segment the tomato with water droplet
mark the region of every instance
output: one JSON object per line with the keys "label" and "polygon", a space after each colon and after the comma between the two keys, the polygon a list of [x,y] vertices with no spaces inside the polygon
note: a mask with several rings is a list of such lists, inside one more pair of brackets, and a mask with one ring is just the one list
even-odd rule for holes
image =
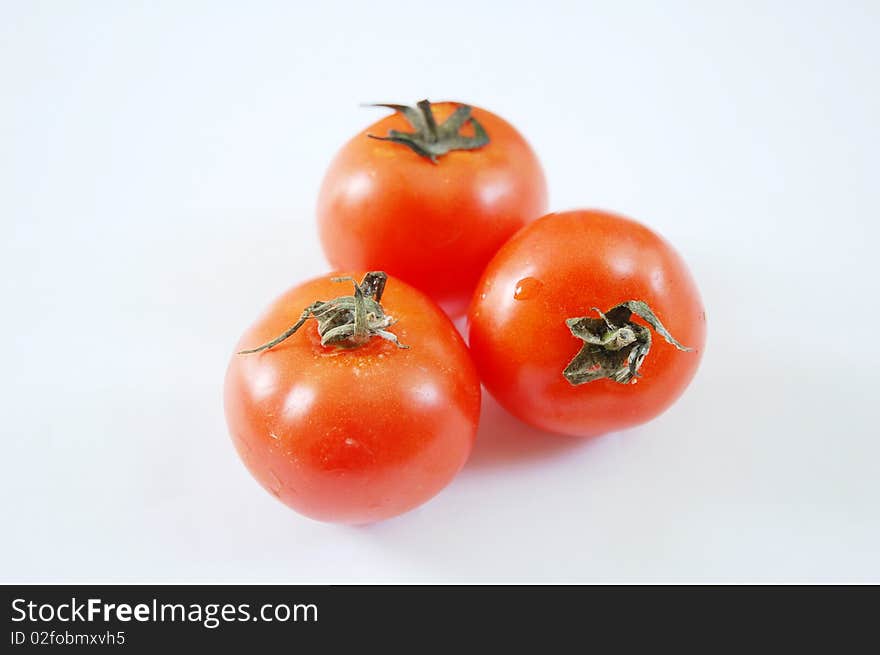
{"label": "tomato with water droplet", "polygon": [[[361,524],[388,518],[423,504],[446,486],[465,463],[474,441],[480,409],[480,383],[462,338],[442,310],[424,294],[394,278],[388,278],[378,307],[370,305],[365,317],[376,329],[358,345],[322,344],[344,321],[346,309],[331,318],[322,337],[316,326],[322,323],[309,317],[291,336],[259,352],[233,355],[226,374],[225,389],[226,417],[235,446],[249,471],[269,492],[300,513],[324,521]],[[315,301],[328,301],[351,294],[351,282],[340,284],[327,275],[298,285],[279,297],[243,335],[236,350],[259,347],[289,330]],[[318,306],[314,315],[326,318]]]}
{"label": "tomato with water droplet", "polygon": [[586,436],[627,428],[648,421],[672,405],[694,377],[704,348],[706,331],[705,316],[699,293],[685,263],[668,242],[638,222],[603,211],[572,211],[547,215],[521,229],[492,259],[476,289],[469,313],[468,329],[471,352],[486,388],[511,413],[534,426],[554,432]]}

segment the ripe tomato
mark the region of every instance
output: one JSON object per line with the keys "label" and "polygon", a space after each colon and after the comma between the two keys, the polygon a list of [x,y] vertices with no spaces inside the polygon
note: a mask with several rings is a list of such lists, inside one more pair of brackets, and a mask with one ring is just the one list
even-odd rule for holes
{"label": "ripe tomato", "polygon": [[[352,282],[336,283],[328,276],[311,280],[284,293],[242,336],[238,348],[252,348],[286,333],[304,317],[309,316],[294,334],[263,351],[232,355],[225,381],[225,410],[234,445],[250,472],[265,488],[289,506],[310,517],[330,522],[366,523],[394,516],[424,503],[442,489],[465,463],[475,438],[480,406],[480,383],[463,341],[445,314],[426,295],[390,277],[383,295],[384,279],[369,273],[352,296]],[[366,311],[357,319],[355,301],[360,292]],[[360,338],[353,327],[360,320]]]}
{"label": "ripe tomato", "polygon": [[[424,101],[416,108],[389,106],[398,111],[369,126],[343,146],[327,172],[320,191],[317,211],[320,235],[326,256],[335,268],[368,270],[380,267],[430,295],[452,314],[463,313],[479,276],[494,253],[517,229],[546,212],[546,186],[541,166],[527,142],[511,125],[488,111],[451,102],[431,103]],[[425,138],[410,139],[414,126],[420,126]],[[437,138],[431,136],[429,124],[437,125]]]}
{"label": "ripe tomato", "polygon": [[640,424],[660,414],[680,396],[695,373],[705,344],[705,315],[698,291],[682,259],[667,242],[646,227],[627,218],[600,211],[572,211],[546,215],[522,229],[494,256],[477,288],[469,313],[470,350],[486,387],[505,408],[523,420],[542,429],[574,435],[591,436]]}

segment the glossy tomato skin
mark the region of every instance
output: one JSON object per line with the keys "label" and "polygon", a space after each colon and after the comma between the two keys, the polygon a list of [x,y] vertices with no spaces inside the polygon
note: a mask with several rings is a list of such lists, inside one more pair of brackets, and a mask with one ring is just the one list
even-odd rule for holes
{"label": "glossy tomato skin", "polygon": [[[696,372],[704,349],[706,334],[705,315],[699,292],[683,260],[666,241],[640,223],[603,211],[585,210],[549,214],[525,227],[496,254],[477,287],[469,313],[469,342],[472,354],[486,388],[510,413],[539,428],[568,435],[593,436],[641,424],[660,414],[680,396]],[[584,343],[572,335],[565,323],[566,318],[597,315],[591,308],[609,309],[626,300],[646,301],[672,335],[693,351],[681,352],[652,332],[652,345],[635,384],[620,384],[606,378],[573,387],[561,373]]]}
{"label": "glossy tomato skin", "polygon": [[[452,314],[463,313],[485,265],[503,243],[527,222],[535,219],[546,211],[547,191],[542,167],[528,143],[510,124],[490,112],[474,107],[473,114],[489,135],[490,143],[472,151],[451,151],[432,163],[403,145],[371,139],[367,134],[386,136],[389,130],[412,131],[408,123],[399,113],[392,114],[371,125],[345,144],[332,162],[321,187],[317,210],[320,238],[328,260],[337,268],[383,269],[427,293]],[[431,105],[438,122],[445,120],[459,104],[446,102]],[[461,131],[470,135],[471,125]]]}
{"label": "glossy tomato skin", "polygon": [[[390,328],[409,349],[398,349],[393,343],[374,336],[365,346],[351,350],[321,346],[315,322],[310,319],[299,332],[269,351],[232,357],[225,380],[225,413],[234,445],[250,472],[269,492],[300,513],[321,521],[362,524],[392,517],[424,503],[447,485],[465,463],[475,438],[480,406],[480,383],[460,334],[436,304],[413,288],[389,276],[381,305],[399,322]],[[235,351],[263,344],[294,323],[303,309],[316,300],[327,300],[352,293],[351,284],[333,283],[328,275],[304,283],[281,295],[243,335]],[[359,280],[363,273],[351,274]]]}

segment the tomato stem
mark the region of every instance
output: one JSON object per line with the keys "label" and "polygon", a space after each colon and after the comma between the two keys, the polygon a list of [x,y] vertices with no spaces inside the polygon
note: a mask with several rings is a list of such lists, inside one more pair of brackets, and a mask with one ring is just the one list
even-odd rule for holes
{"label": "tomato stem", "polygon": [[352,348],[362,346],[375,335],[395,343],[400,348],[409,348],[399,342],[397,336],[386,329],[396,322],[391,316],[386,315],[380,302],[387,280],[387,274],[381,271],[374,271],[366,274],[360,284],[350,276],[331,278],[333,282],[353,282],[354,292],[352,296],[341,296],[329,301],[316,301],[304,309],[297,322],[276,338],[256,348],[241,351],[237,354],[250,354],[270,349],[284,341],[300,329],[309,318],[315,318],[318,323],[318,331],[323,346],[334,345]]}
{"label": "tomato stem", "polygon": [[[430,102],[426,99],[417,103],[416,108],[397,104],[379,103],[368,105],[389,108],[403,115],[413,128],[414,132],[403,132],[391,129],[386,136],[366,135],[371,138],[405,145],[421,156],[436,164],[437,158],[453,150],[471,150],[479,148],[489,143],[489,137],[482,125],[471,115],[472,109],[469,105],[459,105],[455,110],[443,123],[438,125],[434,116]],[[474,136],[464,136],[459,132],[465,124],[473,124]]]}
{"label": "tomato stem", "polygon": [[574,386],[606,378],[622,384],[635,383],[639,375],[638,371],[649,352],[651,345],[651,333],[648,328],[630,320],[634,313],[643,319],[668,342],[681,351],[691,351],[672,337],[645,301],[631,300],[619,304],[606,312],[593,308],[600,318],[586,317],[569,318],[565,321],[573,335],[585,342],[563,372],[563,376]]}

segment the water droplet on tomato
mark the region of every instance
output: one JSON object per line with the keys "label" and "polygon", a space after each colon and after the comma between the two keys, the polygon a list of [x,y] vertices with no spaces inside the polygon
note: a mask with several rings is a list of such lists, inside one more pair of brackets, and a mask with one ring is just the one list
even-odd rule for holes
{"label": "water droplet on tomato", "polygon": [[532,277],[527,277],[518,281],[514,293],[514,299],[519,300],[529,300],[535,298],[540,292],[543,286],[542,282]]}

